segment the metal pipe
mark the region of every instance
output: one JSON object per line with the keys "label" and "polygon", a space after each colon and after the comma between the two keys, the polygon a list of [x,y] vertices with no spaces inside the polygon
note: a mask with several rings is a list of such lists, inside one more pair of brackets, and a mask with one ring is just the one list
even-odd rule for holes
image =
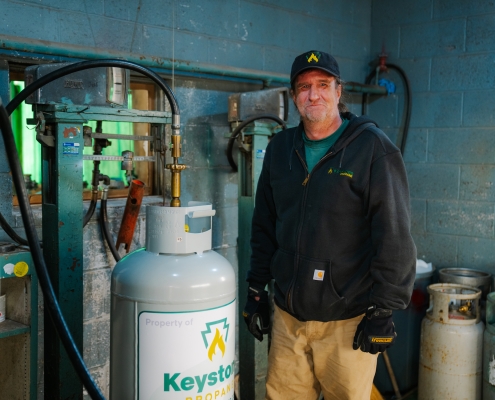
{"label": "metal pipe", "polygon": [[289,76],[285,74],[273,73],[266,73],[262,71],[224,66],[220,67],[213,64],[192,62],[181,60],[175,60],[148,55],[109,50],[86,46],[73,45],[65,43],[62,45],[61,43],[28,38],[23,38],[6,35],[0,35],[0,49],[7,50],[25,51],[25,52],[84,59],[121,58],[148,67],[154,68],[188,72],[193,72],[259,80],[269,82],[290,83]]}
{"label": "metal pipe", "polygon": [[396,378],[389,358],[386,350],[381,353],[382,355],[392,384],[396,399],[401,400],[402,398]]}
{"label": "metal pipe", "polygon": [[[0,50],[11,50],[88,60],[92,59],[119,58],[154,69],[172,71],[176,73],[209,74],[221,77],[231,77],[262,81],[267,88],[272,83],[290,85],[290,76],[285,74],[241,68],[180,60],[175,60],[142,54],[102,49],[93,47],[54,42],[28,38],[23,38],[6,35],[0,35]],[[386,89],[377,85],[366,85],[353,82],[344,83],[344,91],[387,95]],[[173,129],[177,129],[179,124],[173,121]]]}
{"label": "metal pipe", "polygon": [[132,180],[130,185],[125,209],[123,214],[122,221],[119,231],[116,243],[116,249],[119,250],[121,244],[124,244],[126,253],[129,253],[132,240],[134,233],[137,220],[141,206],[144,193],[145,182],[135,179]]}
{"label": "metal pipe", "polygon": [[344,85],[344,89],[346,92],[363,93],[369,94],[388,95],[387,88],[383,86],[364,84],[359,83],[355,82],[346,82]]}

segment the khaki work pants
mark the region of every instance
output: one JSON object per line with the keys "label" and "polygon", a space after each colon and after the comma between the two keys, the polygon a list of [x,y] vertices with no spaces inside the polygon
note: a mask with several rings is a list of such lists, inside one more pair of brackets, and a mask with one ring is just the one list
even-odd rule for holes
{"label": "khaki work pants", "polygon": [[347,320],[325,322],[311,321],[302,323],[279,308],[275,305],[274,318],[272,332],[272,340],[268,358],[267,389],[266,400],[317,400],[322,392],[325,400],[369,400],[376,368],[377,356],[357,350],[353,350],[352,345],[355,332],[362,316]]}

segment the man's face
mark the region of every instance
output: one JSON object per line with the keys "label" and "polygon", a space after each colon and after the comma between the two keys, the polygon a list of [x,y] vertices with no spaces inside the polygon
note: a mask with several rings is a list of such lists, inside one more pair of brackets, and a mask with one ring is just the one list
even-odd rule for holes
{"label": "man's face", "polygon": [[310,69],[299,74],[296,78],[293,92],[292,93],[293,100],[300,114],[303,119],[311,122],[330,122],[335,118],[339,116],[338,105],[342,89],[340,85],[337,85],[335,77],[322,70],[316,69]]}

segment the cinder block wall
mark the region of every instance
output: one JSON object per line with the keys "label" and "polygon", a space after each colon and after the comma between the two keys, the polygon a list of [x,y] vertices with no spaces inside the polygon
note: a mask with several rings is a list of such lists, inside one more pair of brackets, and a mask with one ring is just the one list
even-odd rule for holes
{"label": "cinder block wall", "polygon": [[[51,45],[71,50],[71,45],[85,46],[97,54],[101,51],[114,50],[144,57],[168,58],[288,74],[293,58],[306,50],[321,49],[333,53],[340,63],[342,76],[345,80],[362,82],[368,71],[371,15],[371,0],[297,1],[293,0],[221,1],[182,0],[174,1],[88,0],[84,1],[68,0],[28,1],[0,0],[0,35],[50,41]],[[236,242],[237,238],[237,175],[230,170],[225,154],[229,126],[227,120],[227,97],[233,93],[262,89],[262,82],[230,79],[186,77],[176,74],[170,83],[174,90],[180,107],[184,150],[183,162],[191,166],[182,175],[182,201],[194,200],[211,201],[217,212],[214,222],[213,247],[237,268]],[[94,217],[84,231],[84,357],[99,385],[108,397],[110,276],[114,261],[102,243],[101,234]],[[110,212],[112,228],[117,233],[124,204],[116,202]],[[143,213],[137,228],[133,248],[143,245],[145,218]],[[0,56],[30,58],[29,54],[0,49]],[[360,97],[349,96],[350,108],[357,114],[360,110]],[[43,398],[43,357],[40,353],[39,398]],[[9,185],[9,174],[0,163],[0,171]],[[38,54],[39,61],[62,59]],[[15,218],[16,227],[22,232],[21,219]],[[297,123],[298,118],[292,109],[291,122]],[[40,345],[43,336],[40,330]]]}
{"label": "cinder block wall", "polygon": [[[495,21],[495,5],[491,2],[477,1],[473,2],[440,0],[398,1],[376,0],[372,2],[371,58],[381,52],[384,43],[391,62],[402,66],[411,81],[413,100],[411,124],[405,155],[412,196],[413,234],[418,250],[418,257],[434,264],[437,268],[446,267],[474,268],[495,274],[495,183],[495,136],[493,132],[495,105],[492,94],[495,81],[495,37],[492,32]],[[383,123],[390,136],[396,136],[402,113],[401,97],[399,93],[388,100],[396,110],[390,115],[387,104],[377,101],[369,113]]]}

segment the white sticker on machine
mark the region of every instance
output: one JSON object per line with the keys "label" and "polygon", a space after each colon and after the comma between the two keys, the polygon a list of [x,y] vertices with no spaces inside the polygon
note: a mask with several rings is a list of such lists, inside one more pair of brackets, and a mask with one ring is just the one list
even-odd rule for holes
{"label": "white sticker on machine", "polygon": [[63,150],[63,154],[66,155],[77,155],[79,154],[80,144],[78,143],[73,143],[66,142],[62,143]]}
{"label": "white sticker on machine", "polygon": [[201,399],[234,400],[235,321],[235,301],[223,306],[209,310],[190,312],[142,312],[138,316],[138,400],[194,400]]}
{"label": "white sticker on machine", "polygon": [[257,149],[256,152],[256,159],[264,159],[266,151],[265,149]]}

